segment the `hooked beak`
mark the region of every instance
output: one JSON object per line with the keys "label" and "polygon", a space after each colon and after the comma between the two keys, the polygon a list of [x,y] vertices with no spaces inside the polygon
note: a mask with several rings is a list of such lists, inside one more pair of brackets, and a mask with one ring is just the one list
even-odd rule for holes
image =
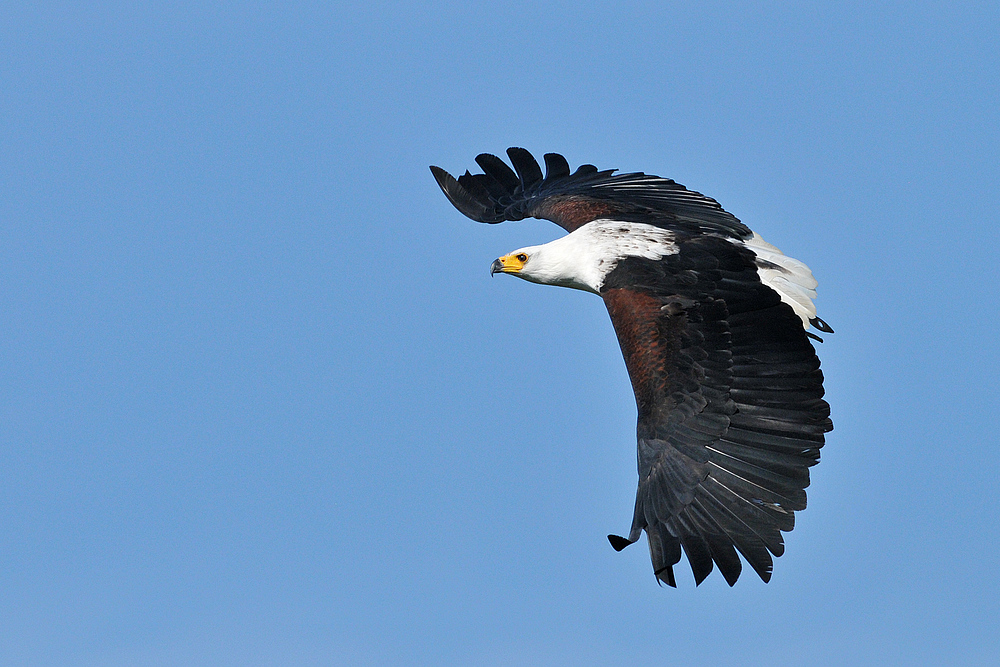
{"label": "hooked beak", "polygon": [[492,263],[490,272],[491,276],[496,273],[500,272],[505,273],[516,274],[521,271],[525,262],[520,260],[516,254],[512,254],[503,256],[497,259]]}

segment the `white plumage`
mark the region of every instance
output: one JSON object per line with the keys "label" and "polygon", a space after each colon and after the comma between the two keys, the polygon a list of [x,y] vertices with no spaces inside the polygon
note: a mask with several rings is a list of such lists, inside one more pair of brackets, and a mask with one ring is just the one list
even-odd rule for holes
{"label": "white plumage", "polygon": [[596,220],[582,226],[568,235],[542,245],[523,248],[510,254],[526,254],[528,259],[524,266],[516,275],[532,282],[574,288],[599,294],[607,275],[621,259],[631,256],[654,260],[677,253],[674,234],[668,230],[648,224],[613,220]]}
{"label": "white plumage", "polygon": [[743,243],[759,257],[758,272],[762,282],[777,291],[782,301],[790,305],[803,322],[804,327],[808,329],[810,325],[810,320],[816,317],[816,308],[813,300],[818,296],[815,290],[818,284],[808,266],[800,261],[785,255],[776,247],[765,241],[758,233]]}

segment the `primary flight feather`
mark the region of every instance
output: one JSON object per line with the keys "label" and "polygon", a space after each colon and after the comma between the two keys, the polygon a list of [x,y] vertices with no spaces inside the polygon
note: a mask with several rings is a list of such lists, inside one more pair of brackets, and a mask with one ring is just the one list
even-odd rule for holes
{"label": "primary flight feather", "polygon": [[507,150],[513,169],[498,157],[484,153],[475,159],[484,172],[454,177],[436,166],[430,169],[444,193],[462,214],[486,224],[533,217],[551,220],[570,233],[554,241],[514,251],[495,260],[490,273],[506,273],[534,282],[585,290],[601,296],[607,307],[628,369],[638,409],[638,489],[629,537],[608,536],[613,547],[620,551],[646,532],[655,577],[675,587],[674,566],[685,552],[698,585],[716,565],[731,586],[743,570],[739,552],[765,583],[772,577],[772,557],[784,553],[781,531],[792,531],[795,511],[805,509],[810,467],[818,462],[825,433],[833,429],[824,397],[823,377],[808,327],[831,333],[814,308],[816,282],[806,265],[782,254],[708,197],[689,190],[671,180],[641,173],[620,174],[585,164],[573,172],[561,154],[545,154],[545,174],[530,153],[518,147]]}

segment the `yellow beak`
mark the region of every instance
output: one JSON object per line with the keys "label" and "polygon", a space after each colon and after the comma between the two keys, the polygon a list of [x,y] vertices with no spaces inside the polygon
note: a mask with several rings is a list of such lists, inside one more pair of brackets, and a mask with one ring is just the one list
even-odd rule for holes
{"label": "yellow beak", "polygon": [[523,267],[525,263],[521,261],[514,255],[506,255],[495,260],[492,265],[490,273],[492,275],[498,272],[509,273],[518,273]]}

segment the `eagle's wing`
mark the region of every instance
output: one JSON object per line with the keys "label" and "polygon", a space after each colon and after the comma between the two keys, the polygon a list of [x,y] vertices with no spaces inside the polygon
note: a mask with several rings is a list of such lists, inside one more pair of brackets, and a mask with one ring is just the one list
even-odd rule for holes
{"label": "eagle's wing", "polygon": [[764,581],[770,580],[773,556],[784,552],[781,532],[793,529],[794,511],[805,509],[810,466],[817,464],[825,433],[832,429],[819,361],[799,319],[776,292],[759,281],[754,253],[738,243],[709,235],[682,240],[678,253],[658,260],[628,259],[610,274],[603,294],[622,349],[638,405],[638,465],[640,478],[632,529],[628,539],[611,537],[612,544],[619,549],[634,541],[646,530],[656,577],[675,586],[672,568],[685,550],[698,584],[713,570],[713,560],[731,586],[742,571],[738,550]]}
{"label": "eagle's wing", "polygon": [[645,223],[693,233],[711,232],[744,239],[751,235],[750,230],[711,198],[690,190],[672,180],[639,173],[615,174],[613,170],[599,170],[592,165],[582,165],[573,173],[564,157],[554,153],[545,154],[546,173],[543,178],[541,168],[529,152],[521,148],[510,148],[507,152],[514,169],[492,154],[481,154],[475,159],[485,173],[472,175],[468,171],[457,179],[439,167],[430,168],[441,189],[459,211],[478,222],[495,223],[532,217],[551,220],[570,232],[597,218],[621,218],[640,215]]}

